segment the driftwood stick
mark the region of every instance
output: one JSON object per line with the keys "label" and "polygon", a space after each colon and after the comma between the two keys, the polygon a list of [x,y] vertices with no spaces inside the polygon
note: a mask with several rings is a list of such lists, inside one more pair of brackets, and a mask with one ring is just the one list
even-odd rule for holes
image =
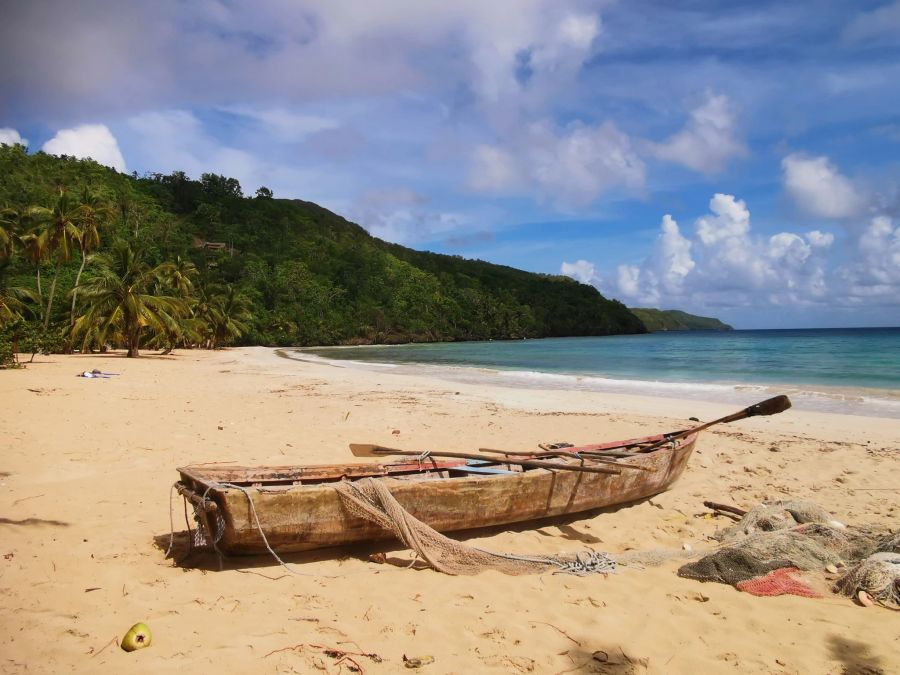
{"label": "driftwood stick", "polygon": [[578,646],[581,647],[582,643],[574,638],[571,637],[567,632],[556,626],[550,623],[542,621],[533,620],[529,623],[536,624],[541,624],[546,625],[554,629]]}
{"label": "driftwood stick", "polygon": [[728,514],[733,514],[742,517],[747,513],[747,511],[733,506],[721,504],[710,501],[704,501],[703,505],[715,511],[719,511]]}

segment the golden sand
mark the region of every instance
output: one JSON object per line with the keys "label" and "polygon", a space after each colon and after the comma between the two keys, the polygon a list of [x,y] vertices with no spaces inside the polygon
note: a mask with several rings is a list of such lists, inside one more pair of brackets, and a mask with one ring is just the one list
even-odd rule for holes
{"label": "golden sand", "polygon": [[[678,578],[676,561],[644,570],[626,569],[612,576],[505,576],[494,571],[461,578],[371,561],[366,548],[289,556],[302,575],[291,575],[268,558],[236,559],[219,571],[214,557],[200,559],[201,568],[176,568],[156,543],[169,540],[169,487],[177,478],[176,467],[192,463],[289,464],[353,461],[347,447],[352,440],[416,449],[530,448],[543,441],[598,442],[673,430],[733,412],[733,406],[580,392],[503,389],[282,360],[271,349],[245,348],[212,353],[187,351],[132,360],[116,356],[45,356],[22,370],[0,372],[0,595],[0,672],[350,672],[356,663],[367,673],[403,672],[403,657],[433,656],[420,673],[588,672],[625,673],[820,673],[900,671],[900,614],[839,598],[753,597],[729,587]],[[747,507],[769,497],[816,500],[846,523],[900,524],[900,420],[790,411],[776,417],[752,419],[704,432],[686,473],[670,492],[624,508],[481,534],[467,541],[492,550],[532,553],[700,547],[722,522],[696,517],[705,499]],[[136,622],[146,622],[153,631],[152,647],[128,654],[114,644]],[[78,379],[75,374],[96,368],[121,374],[109,379]],[[408,551],[387,551],[387,561],[409,562]],[[184,530],[181,502],[177,502],[175,530]]]}

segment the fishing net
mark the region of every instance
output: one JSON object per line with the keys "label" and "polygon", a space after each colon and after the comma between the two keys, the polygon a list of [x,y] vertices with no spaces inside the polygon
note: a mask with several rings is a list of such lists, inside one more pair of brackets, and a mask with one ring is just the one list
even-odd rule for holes
{"label": "fishing net", "polygon": [[812,523],[827,523],[838,528],[843,527],[831,514],[820,506],[811,502],[795,500],[789,500],[769,504],[763,503],[752,508],[734,525],[716,534],[715,538],[723,542],[750,535],[759,532],[770,532],[794,527],[799,524]]}
{"label": "fishing net", "polygon": [[712,581],[734,585],[750,578],[763,576],[776,569],[790,567],[806,570],[823,569],[827,566],[839,564],[842,560],[842,553],[853,549],[852,539],[839,529],[820,524],[797,526],[791,529],[762,532],[734,541],[729,545],[679,569],[679,576],[705,581]]}
{"label": "fishing net", "polygon": [[821,569],[830,564],[837,564],[841,562],[841,557],[834,549],[840,548],[843,544],[832,537],[832,533],[823,526],[822,529],[811,531],[800,528],[755,534],[733,544],[734,548],[744,551],[759,560],[785,559],[790,561],[792,566],[804,570]]}
{"label": "fishing net", "polygon": [[883,536],[878,544],[877,549],[878,552],[896,553],[900,553],[900,530],[892,535],[890,534]]}
{"label": "fishing net", "polygon": [[[833,591],[848,596],[856,596],[860,591],[864,591],[878,601],[896,606],[900,605],[900,553],[882,551],[871,555],[861,562],[849,569],[835,584]],[[899,535],[895,535],[892,539],[896,542]]]}
{"label": "fishing net", "polygon": [[645,551],[634,550],[615,555],[615,559],[618,565],[633,568],[657,567],[666,562],[679,559],[694,558],[698,555],[697,551],[680,549],[654,549]]}
{"label": "fishing net", "polygon": [[737,548],[726,548],[705,556],[697,561],[683,565],[678,571],[679,576],[706,582],[709,581],[733,585],[755,577],[762,576],[776,569],[793,566],[789,559],[761,560],[748,551]]}
{"label": "fishing net", "polygon": [[738,590],[757,596],[769,597],[788,594],[812,598],[819,598],[823,596],[795,576],[799,569],[791,567],[782,567],[769,573],[764,576],[748,579],[735,584]]}
{"label": "fishing net", "polygon": [[[678,572],[682,577],[729,584],[757,595],[776,595],[786,593],[816,597],[817,593],[783,569],[821,571],[864,560],[877,551],[900,552],[900,533],[886,533],[884,528],[870,526],[848,527],[839,522],[825,509],[811,502],[785,501],[772,504],[762,504],[750,510],[733,526],[717,533],[716,538],[724,543],[720,548],[697,561],[682,566]],[[884,596],[893,586],[887,569],[883,565],[864,569],[855,576],[845,575],[847,588],[868,584]],[[862,573],[863,579],[854,582]]]}
{"label": "fishing net", "polygon": [[475,574],[490,569],[513,575],[536,573],[548,571],[581,575],[593,573],[608,573],[616,571],[616,563],[605,554],[593,551],[569,557],[561,556],[527,556],[492,552],[466,545],[441,534],[406,511],[391,493],[383,480],[363,479],[355,482],[343,481],[334,484],[344,506],[350,513],[375,523],[390,532],[435,570],[453,575]]}

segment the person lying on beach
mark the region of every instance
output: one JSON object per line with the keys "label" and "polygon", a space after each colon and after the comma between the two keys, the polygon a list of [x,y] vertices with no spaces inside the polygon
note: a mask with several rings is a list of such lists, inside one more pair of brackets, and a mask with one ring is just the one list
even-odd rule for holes
{"label": "person lying on beach", "polygon": [[90,378],[109,378],[113,376],[118,375],[118,373],[105,373],[96,368],[91,371],[84,371],[76,375],[79,377]]}

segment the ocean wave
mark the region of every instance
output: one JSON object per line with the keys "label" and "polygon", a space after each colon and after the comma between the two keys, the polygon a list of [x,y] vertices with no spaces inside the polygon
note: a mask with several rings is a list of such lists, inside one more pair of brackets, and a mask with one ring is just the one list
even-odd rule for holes
{"label": "ocean wave", "polygon": [[331,358],[299,350],[289,352],[285,351],[281,354],[296,360],[322,363],[338,367],[377,370],[389,369],[396,374],[417,375],[470,384],[546,390],[570,390],[683,399],[744,405],[756,402],[760,397],[786,394],[791,397],[795,408],[802,410],[900,419],[900,391],[854,387],[830,387],[819,385],[790,385],[774,383],[681,382],[641,379],[614,378],[595,375],[495,368],[490,367],[416,363],[391,363]]}

